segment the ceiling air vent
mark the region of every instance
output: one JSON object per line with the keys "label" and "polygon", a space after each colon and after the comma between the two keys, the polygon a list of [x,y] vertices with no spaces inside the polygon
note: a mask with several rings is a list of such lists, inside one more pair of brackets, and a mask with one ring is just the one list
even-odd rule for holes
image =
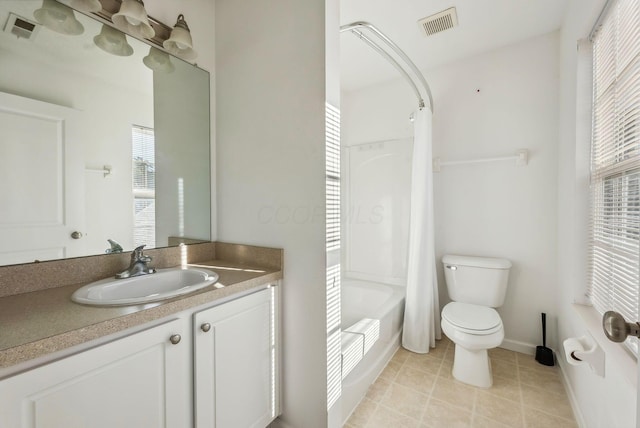
{"label": "ceiling air vent", "polygon": [[446,30],[458,25],[458,20],[455,6],[438,13],[419,20],[418,22],[426,37]]}
{"label": "ceiling air vent", "polygon": [[28,20],[17,15],[13,13],[10,13],[8,19],[4,28],[4,32],[9,33],[21,38],[29,40],[33,40],[38,32],[40,27],[40,25],[34,22]]}

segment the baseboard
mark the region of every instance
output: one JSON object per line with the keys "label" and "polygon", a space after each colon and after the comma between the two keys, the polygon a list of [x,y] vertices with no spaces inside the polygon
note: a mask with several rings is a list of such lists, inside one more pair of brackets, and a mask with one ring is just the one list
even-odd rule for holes
{"label": "baseboard", "polygon": [[576,397],[570,383],[565,370],[566,364],[563,360],[557,359],[561,374],[561,378],[566,391],[572,409],[577,423],[580,428],[587,428],[583,415],[578,406]]}
{"label": "baseboard", "polygon": [[509,350],[529,355],[535,355],[536,345],[531,344],[514,340],[504,339],[500,347]]}

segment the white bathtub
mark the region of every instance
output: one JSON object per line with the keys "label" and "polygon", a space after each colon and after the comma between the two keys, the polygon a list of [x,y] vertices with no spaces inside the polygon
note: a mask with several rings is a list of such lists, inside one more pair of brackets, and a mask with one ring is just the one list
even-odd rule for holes
{"label": "white bathtub", "polygon": [[380,319],[380,336],[378,340],[353,370],[343,379],[341,403],[343,421],[343,425],[366,393],[368,388],[386,365],[400,345],[404,306],[405,287],[345,278],[341,280],[341,290],[342,328],[347,328],[364,318]]}

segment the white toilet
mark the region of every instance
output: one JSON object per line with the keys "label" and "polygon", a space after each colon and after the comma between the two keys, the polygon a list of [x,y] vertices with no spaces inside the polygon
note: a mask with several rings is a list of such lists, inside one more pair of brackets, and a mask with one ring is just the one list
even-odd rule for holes
{"label": "white toilet", "polygon": [[487,351],[500,345],[504,338],[504,330],[501,318],[495,309],[504,303],[511,261],[505,259],[449,255],[445,255],[442,260],[449,297],[452,301],[442,309],[442,330],[455,344],[453,375],[455,379],[471,385],[487,388],[492,386],[491,367]]}

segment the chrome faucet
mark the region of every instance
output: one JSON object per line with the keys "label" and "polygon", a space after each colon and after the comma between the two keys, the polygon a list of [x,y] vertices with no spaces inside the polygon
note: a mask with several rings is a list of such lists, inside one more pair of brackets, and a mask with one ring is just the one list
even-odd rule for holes
{"label": "chrome faucet", "polygon": [[143,253],[143,249],[146,245],[141,245],[133,250],[131,257],[131,262],[129,267],[124,271],[115,275],[116,279],[121,279],[143,275],[155,273],[156,269],[147,265],[152,259],[150,256],[145,256]]}
{"label": "chrome faucet", "polygon": [[118,253],[122,253],[123,249],[121,245],[117,242],[113,240],[109,239],[107,239],[108,243],[110,244],[110,248],[106,250],[105,251],[106,254]]}

